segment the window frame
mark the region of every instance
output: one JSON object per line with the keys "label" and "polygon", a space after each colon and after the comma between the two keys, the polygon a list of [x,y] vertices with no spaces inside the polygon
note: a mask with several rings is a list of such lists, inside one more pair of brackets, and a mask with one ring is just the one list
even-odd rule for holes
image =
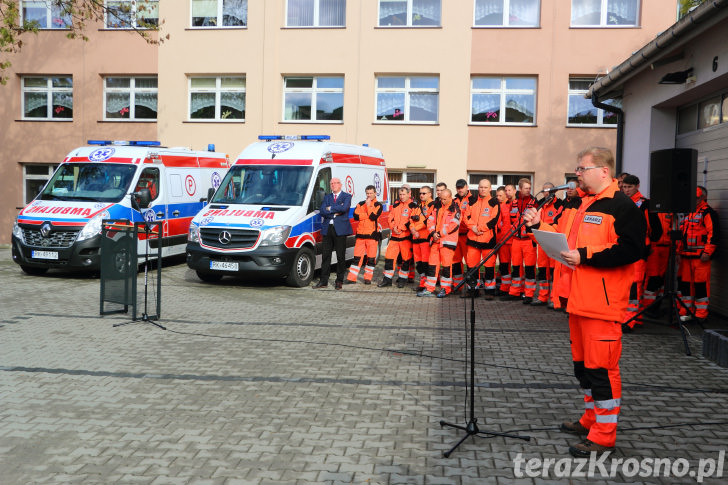
{"label": "window frame", "polygon": [[[537,126],[538,96],[538,76],[516,75],[493,76],[487,75],[472,75],[470,85],[470,116],[469,125],[478,126],[523,126],[530,127]],[[505,114],[507,106],[506,100],[507,94],[516,94],[523,95],[532,94],[533,98],[533,122],[509,122],[505,120]],[[496,94],[500,95],[499,113],[499,119],[497,122],[479,121],[473,121],[473,102],[475,94],[485,94],[492,95]],[[527,89],[508,89],[506,86],[507,79],[531,79],[536,83],[532,93]],[[500,79],[500,88],[496,90],[492,89],[474,88],[472,83],[476,79]],[[500,118],[503,118],[502,122]]]}
{"label": "window frame", "polygon": [[216,20],[219,24],[215,25],[207,25],[197,26],[193,24],[193,2],[190,0],[189,22],[190,28],[195,30],[204,29],[248,29],[248,16],[249,0],[241,0],[245,2],[244,25],[223,25],[224,17],[224,0],[216,0],[217,4],[217,15]]}
{"label": "window frame", "polygon": [[[467,174],[468,188],[477,192],[478,184],[481,179],[486,178],[491,181],[493,197],[495,195],[497,188],[507,185],[509,182],[504,178],[509,177],[516,181],[514,185],[518,188],[517,180],[521,178],[529,178],[533,186],[534,172],[498,172],[468,171]],[[478,181],[474,184],[471,177],[478,177]],[[492,179],[495,178],[495,183]]]}
{"label": "window frame", "polygon": [[[592,83],[594,78],[595,77],[569,76],[569,84],[567,92],[567,101],[566,124],[567,127],[580,128],[616,128],[618,123],[603,123],[607,112],[600,108],[594,107],[597,111],[597,123],[574,123],[569,121],[570,116],[571,98],[573,96],[585,95],[588,91],[588,89],[575,89],[571,87],[572,81],[582,82],[586,81]],[[606,100],[610,102],[614,100]]]}
{"label": "window frame", "polygon": [[382,0],[378,0],[377,7],[377,27],[380,28],[442,28],[442,0],[438,0],[440,9],[440,17],[438,23],[434,25],[414,25],[412,22],[412,17],[414,2],[418,0],[398,0],[407,3],[406,12],[406,16],[407,20],[406,24],[400,25],[385,25],[381,24],[381,10]]}
{"label": "window frame", "polygon": [[[247,112],[247,78],[245,74],[236,74],[234,75],[187,75],[188,91],[187,101],[188,99],[187,122],[197,122],[208,123],[213,122],[236,123],[243,123],[247,120],[244,113],[243,118],[235,119],[227,119],[221,117],[221,94],[224,92],[243,92],[244,108]],[[192,118],[192,93],[210,93],[215,93],[215,118]],[[216,79],[216,85],[213,91],[208,88],[192,88],[192,79],[212,79]],[[239,78],[244,80],[245,86],[241,88],[222,88],[222,78]]]}
{"label": "window frame", "polygon": [[[293,75],[283,76],[283,88],[282,86],[283,96],[281,122],[285,123],[344,124],[344,114],[343,110],[345,86],[345,76],[337,74],[335,75]],[[330,93],[341,94],[342,98],[342,120],[322,120],[314,119],[317,113],[316,107],[318,94],[325,94]],[[311,113],[312,119],[307,120],[303,119],[286,119],[286,95],[290,93],[311,93]],[[318,80],[322,78],[340,78],[342,81],[342,88],[318,88]],[[286,81],[289,79],[312,79],[312,88],[286,88]]]}
{"label": "window frame", "polygon": [[[398,169],[388,170],[388,177],[394,176],[394,180],[388,179],[390,203],[399,199],[398,191],[406,184],[410,186],[412,199],[416,202],[419,202],[419,189],[423,187],[429,187],[432,191],[433,199],[435,196],[436,183],[438,183],[437,176],[437,170],[413,168],[411,169]],[[409,180],[408,174],[416,175],[432,175],[432,182],[418,182]],[[395,179],[400,178],[400,180]]]}
{"label": "window frame", "polygon": [[[439,125],[439,108],[440,78],[439,74],[411,74],[403,75],[379,74],[375,76],[374,112],[375,116],[374,123],[379,124],[403,124],[426,125]],[[410,100],[411,94],[434,94],[437,98],[436,108],[437,106],[436,120],[430,121],[410,120],[411,110]],[[386,119],[386,117],[379,118],[378,114],[379,94],[385,94],[388,93],[400,93],[404,94],[404,116],[402,120]],[[435,78],[437,81],[437,89],[425,88],[411,88],[411,80],[417,78]],[[405,82],[404,87],[400,88],[379,88],[379,80],[384,78],[394,79],[403,78]]]}
{"label": "window frame", "polygon": [[642,0],[631,0],[637,3],[636,8],[637,12],[636,17],[635,24],[607,24],[608,10],[608,2],[611,0],[601,0],[600,9],[600,24],[588,24],[580,25],[582,24],[574,25],[573,20],[574,0],[571,0],[570,15],[570,28],[637,28],[641,27],[641,14]]}
{"label": "window frame", "polygon": [[473,28],[493,29],[504,28],[526,29],[533,28],[540,28],[541,10],[541,0],[531,0],[537,3],[538,13],[538,17],[536,23],[532,25],[511,25],[508,19],[509,15],[504,14],[510,12],[510,4],[512,0],[500,0],[503,4],[503,11],[506,22],[499,25],[482,25],[476,23],[476,19],[477,5],[480,0],[475,0],[473,3]]}
{"label": "window frame", "polygon": [[[68,15],[68,23],[64,22],[64,26],[60,27],[53,27],[53,4],[52,5],[45,1],[38,3],[44,3],[46,12],[46,27],[37,27],[41,30],[70,30],[72,21],[69,13]],[[19,6],[20,21],[21,25],[31,21],[26,20],[24,13],[24,8],[27,3],[37,2],[40,0],[21,0]],[[41,6],[36,8],[42,8]],[[62,19],[64,17],[58,17]]]}
{"label": "window frame", "polygon": [[[158,83],[156,88],[136,88],[136,80],[141,79],[154,79],[158,80],[158,76],[103,76],[103,120],[114,122],[158,122]],[[107,93],[128,93],[130,101],[130,113],[129,118],[111,118],[107,117]],[[151,93],[157,94],[157,117],[153,118],[136,118],[136,105],[135,100],[136,94]],[[107,85],[107,80],[112,78],[119,79],[130,79],[130,84],[129,88],[109,88]]]}
{"label": "window frame", "polygon": [[[28,204],[38,195],[39,191],[35,194],[28,194],[28,182],[34,180],[42,180],[44,183],[40,190],[42,190],[55,172],[59,165],[58,163],[49,164],[43,163],[22,163],[23,169],[23,181],[22,185],[23,189],[23,206]],[[27,168],[29,167],[38,168],[43,167],[47,168],[47,174],[27,174]]]}
{"label": "window frame", "polygon": [[[70,117],[53,117],[53,93],[70,93],[72,109],[73,111],[73,75],[59,75],[55,76],[51,75],[30,75],[21,77],[21,119],[25,121],[42,121],[73,122],[73,115]],[[46,93],[46,117],[32,117],[26,116],[26,93]],[[47,85],[43,88],[37,87],[26,87],[25,82],[28,79],[45,79]],[[71,87],[53,87],[53,79],[59,79],[66,78],[71,80]]]}
{"label": "window frame", "polygon": [[[137,4],[142,3],[152,3],[157,5],[156,8],[157,15],[156,22],[149,22],[150,25],[159,26],[159,4],[160,0],[104,0],[104,29],[109,30],[150,30],[154,28],[138,24],[137,17]],[[110,3],[119,4],[123,4],[127,3],[131,4],[129,15],[131,21],[129,26],[118,26],[110,25],[111,17],[110,19],[109,10],[114,7],[109,6]],[[124,21],[117,16],[113,16],[120,21]]]}
{"label": "window frame", "polygon": [[289,25],[289,18],[288,13],[290,0],[285,0],[285,28],[296,29],[337,29],[346,28],[346,0],[340,0],[344,6],[344,23],[341,25],[320,25],[320,4],[321,0],[314,0],[313,21],[313,25]]}

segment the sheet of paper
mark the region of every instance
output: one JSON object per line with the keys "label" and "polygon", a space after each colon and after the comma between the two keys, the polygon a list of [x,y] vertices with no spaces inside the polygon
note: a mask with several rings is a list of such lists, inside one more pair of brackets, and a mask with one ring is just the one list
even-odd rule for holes
{"label": "sheet of paper", "polygon": [[567,240],[565,234],[559,232],[555,232],[536,230],[532,230],[533,233],[539,245],[542,247],[549,257],[558,261],[573,270],[575,267],[565,262],[560,253],[563,251],[569,251]]}

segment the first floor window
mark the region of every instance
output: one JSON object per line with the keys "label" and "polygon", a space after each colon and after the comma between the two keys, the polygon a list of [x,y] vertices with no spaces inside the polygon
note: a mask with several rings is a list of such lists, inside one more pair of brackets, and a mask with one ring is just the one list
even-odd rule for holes
{"label": "first floor window", "polygon": [[513,185],[518,187],[518,181],[522,178],[534,179],[531,174],[513,174],[493,172],[470,172],[468,175],[468,180],[469,188],[474,191],[477,191],[479,182],[484,179],[488,179],[491,183],[492,188],[491,191],[493,196],[495,196],[496,188],[507,185]]}
{"label": "first floor window", "polygon": [[190,120],[224,120],[239,121],[245,119],[245,108],[246,78],[241,76],[221,76],[217,77],[193,77],[189,78],[190,106]]}
{"label": "first floor window", "polygon": [[439,108],[439,78],[435,76],[378,76],[376,80],[376,120],[386,122],[425,123],[437,123]]}
{"label": "first floor window", "polygon": [[536,78],[530,77],[473,77],[471,81],[471,123],[511,125],[535,125],[536,89]]}
{"label": "first floor window", "polygon": [[247,27],[248,0],[192,0],[191,8],[192,12],[192,18],[191,25],[194,27]]}
{"label": "first floor window", "polygon": [[343,121],[344,77],[325,77],[284,77],[284,121]]}
{"label": "first floor window", "polygon": [[[567,124],[571,126],[616,126],[617,120],[617,115],[613,113],[594,107],[590,99],[584,97],[593,82],[591,78],[572,78],[569,80],[568,103],[568,119]],[[617,107],[621,107],[621,103],[617,100],[611,99],[604,103]]]}
{"label": "first floor window", "polygon": [[24,204],[30,203],[40,192],[46,184],[54,172],[58,165],[48,164],[24,164],[23,167],[23,196]]}
{"label": "first floor window", "polygon": [[346,22],[346,0],[287,0],[286,23],[286,27],[344,27]]}
{"label": "first floor window", "polygon": [[475,0],[475,6],[474,25],[477,27],[538,27],[540,16],[540,0]]}
{"label": "first floor window", "polygon": [[73,119],[73,84],[72,77],[22,77],[22,91],[23,119],[56,120]]}
{"label": "first floor window", "polygon": [[392,203],[399,199],[399,189],[406,184],[411,188],[411,197],[415,202],[419,202],[419,192],[421,187],[430,187],[434,199],[435,195],[435,172],[419,171],[395,171],[388,172],[389,192],[389,201]]}
{"label": "first floor window", "polygon": [[104,119],[109,120],[157,120],[158,84],[157,77],[107,77],[104,84],[105,92],[105,112]]}
{"label": "first floor window", "polygon": [[441,0],[379,0],[379,26],[409,27],[428,26],[441,26]]}
{"label": "first floor window", "polygon": [[637,26],[639,23],[639,18],[640,0],[572,0],[571,11],[571,27],[582,27]]}
{"label": "first floor window", "polygon": [[159,0],[106,0],[106,28],[111,29],[144,29],[157,27],[159,23]]}
{"label": "first floor window", "polygon": [[68,7],[61,2],[50,0],[22,0],[22,21],[32,23],[39,29],[65,29],[70,28],[72,21]]}

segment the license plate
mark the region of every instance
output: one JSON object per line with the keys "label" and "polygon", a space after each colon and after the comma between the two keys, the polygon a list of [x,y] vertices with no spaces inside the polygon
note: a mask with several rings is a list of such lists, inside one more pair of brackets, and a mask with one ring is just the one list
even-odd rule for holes
{"label": "license plate", "polygon": [[32,251],[32,258],[39,259],[43,259],[58,260],[58,252],[52,251],[34,251],[36,250]]}
{"label": "license plate", "polygon": [[230,262],[210,261],[210,269],[214,270],[231,271],[238,271],[240,265],[236,262]]}

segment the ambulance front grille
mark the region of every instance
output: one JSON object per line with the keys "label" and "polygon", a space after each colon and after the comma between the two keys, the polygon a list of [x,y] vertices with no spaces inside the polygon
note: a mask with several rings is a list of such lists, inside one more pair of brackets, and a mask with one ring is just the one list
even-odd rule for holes
{"label": "ambulance front grille", "polygon": [[64,248],[70,247],[74,242],[79,231],[53,231],[46,237],[42,237],[40,230],[24,228],[23,232],[25,243],[30,246]]}
{"label": "ambulance front grille", "polygon": [[[200,232],[201,242],[205,245],[225,249],[239,249],[252,248],[258,240],[259,234],[259,230],[245,229],[213,228],[201,228]],[[222,241],[228,241],[229,237],[229,242],[225,243]]]}

